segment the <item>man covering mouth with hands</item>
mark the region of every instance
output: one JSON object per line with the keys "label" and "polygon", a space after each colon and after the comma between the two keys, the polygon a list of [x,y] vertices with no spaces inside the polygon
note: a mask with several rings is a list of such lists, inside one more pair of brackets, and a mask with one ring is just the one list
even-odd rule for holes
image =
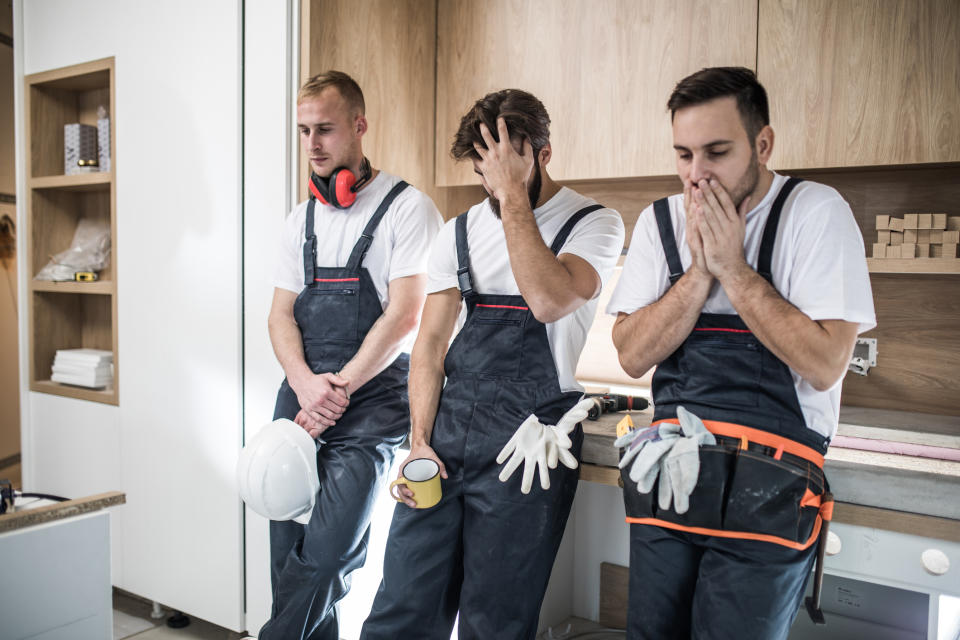
{"label": "man covering mouth with hands", "polygon": [[678,173],[684,192],[655,202],[639,216],[620,280],[606,311],[618,315],[612,335],[623,369],[637,378],[656,365],[652,388],[655,413],[652,427],[619,438],[625,504],[631,535],[628,638],[785,638],[796,615],[822,530],[833,505],[822,469],[823,455],[837,428],[841,384],[858,334],[876,325],[862,237],[848,205],[833,188],[776,174],[767,168],[774,146],[766,94],[752,71],[741,68],[708,68],[680,80],[669,100]]}

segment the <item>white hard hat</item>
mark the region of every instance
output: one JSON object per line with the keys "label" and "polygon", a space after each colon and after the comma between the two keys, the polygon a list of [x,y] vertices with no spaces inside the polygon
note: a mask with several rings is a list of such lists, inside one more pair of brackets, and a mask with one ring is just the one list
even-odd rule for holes
{"label": "white hard hat", "polygon": [[264,426],[241,451],[237,467],[237,477],[240,495],[246,504],[258,514],[270,519],[280,521],[292,519],[302,524],[308,524],[319,489],[319,481],[316,457],[316,443],[300,426],[287,419],[278,419]]}

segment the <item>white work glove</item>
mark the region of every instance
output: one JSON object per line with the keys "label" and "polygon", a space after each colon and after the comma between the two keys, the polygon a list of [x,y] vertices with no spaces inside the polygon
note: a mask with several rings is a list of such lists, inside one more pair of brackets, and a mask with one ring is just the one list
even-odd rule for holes
{"label": "white work glove", "polygon": [[546,429],[548,433],[547,448],[547,462],[550,469],[557,468],[558,460],[571,469],[578,468],[578,462],[571,452],[572,442],[569,435],[579,423],[586,419],[590,408],[594,405],[594,401],[588,398],[582,400],[563,415],[556,425],[547,425]]}
{"label": "white work glove", "polygon": [[661,509],[669,509],[672,500],[674,504],[674,511],[679,514],[687,513],[689,507],[689,497],[696,486],[700,468],[699,447],[704,444],[715,445],[717,440],[706,428],[701,419],[688,411],[683,406],[678,406],[677,413],[683,435],[675,443],[664,461],[658,491],[658,502]]}
{"label": "white work glove", "polygon": [[619,464],[620,469],[626,468],[632,461],[632,465],[629,472],[629,478],[636,483],[638,491],[642,493],[649,493],[652,489],[660,470],[660,462],[669,452],[679,437],[680,426],[674,423],[664,422],[646,429],[633,431],[617,439],[614,444],[619,447],[626,446],[626,450]]}
{"label": "white work glove", "polygon": [[529,494],[532,485],[535,468],[539,465],[539,472],[541,487],[546,490],[550,487],[547,461],[548,445],[548,430],[538,419],[536,415],[531,414],[520,426],[500,452],[496,459],[497,464],[502,464],[509,456],[509,460],[499,475],[500,482],[506,482],[515,470],[523,463],[524,467],[521,488],[522,494]]}

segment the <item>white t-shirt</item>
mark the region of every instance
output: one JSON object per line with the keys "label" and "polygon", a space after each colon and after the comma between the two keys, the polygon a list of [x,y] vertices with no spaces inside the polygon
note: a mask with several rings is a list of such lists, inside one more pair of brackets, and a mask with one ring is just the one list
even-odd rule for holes
{"label": "white t-shirt", "polygon": [[[771,266],[774,286],[782,296],[813,320],[838,319],[858,323],[860,334],[877,326],[862,236],[848,204],[835,189],[806,180],[797,185],[782,210]],[[629,313],[658,301],[669,289],[669,272],[652,205],[642,212],[635,227],[621,277],[606,310],[608,314]],[[837,430],[842,378],[829,390],[820,392],[791,370],[801,409],[808,427],[831,439]],[[772,186],[761,202],[746,215],[745,258],[756,269],[763,230],[774,200],[787,178],[775,173]],[[685,235],[685,216],[682,193],[669,196],[672,223],[684,271],[690,267],[691,258]],[[736,314],[735,310],[721,286],[715,281],[703,308],[703,313]]]}
{"label": "white t-shirt", "polygon": [[[520,295],[511,267],[502,223],[494,214],[487,199],[469,209],[467,230],[473,288],[477,293],[495,295]],[[612,209],[600,209],[589,214],[574,227],[560,251],[578,256],[590,264],[599,275],[604,287],[612,273],[623,247],[624,229],[620,215]],[[557,369],[560,386],[563,391],[583,391],[575,379],[575,369],[596,309],[597,297],[559,320],[545,325],[549,344]],[[458,287],[455,219],[451,219],[443,226],[433,246],[429,261],[427,294]],[[545,243],[549,246],[571,215],[596,202],[564,187],[546,203],[534,210],[536,221]],[[466,317],[465,306],[461,314],[458,327],[462,327]]]}
{"label": "white t-shirt", "polygon": [[[429,196],[408,185],[396,198],[374,232],[370,247],[361,265],[368,270],[383,308],[387,308],[389,302],[388,285],[391,280],[427,272],[428,249],[444,221]],[[356,202],[344,211],[317,201],[314,213],[314,227],[317,238],[317,267],[344,267],[365,226],[391,188],[400,181],[399,177],[380,171],[368,185],[358,192]],[[305,241],[307,200],[297,206],[286,219],[281,237],[281,248],[274,281],[275,286],[298,294],[304,287],[303,245]],[[415,331],[403,348],[408,352]]]}

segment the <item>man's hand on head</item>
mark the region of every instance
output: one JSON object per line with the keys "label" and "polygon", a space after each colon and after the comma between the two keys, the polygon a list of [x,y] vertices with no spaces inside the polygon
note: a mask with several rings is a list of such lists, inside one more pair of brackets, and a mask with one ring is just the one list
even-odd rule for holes
{"label": "man's hand on head", "polygon": [[745,198],[738,209],[723,186],[713,177],[710,181],[702,180],[691,187],[694,216],[702,241],[704,260],[708,271],[720,281],[746,266],[744,255],[745,221],[750,202],[750,196]]}
{"label": "man's hand on head", "polygon": [[485,123],[480,123],[480,133],[487,147],[474,142],[474,147],[481,159],[475,165],[491,195],[502,203],[510,202],[514,199],[529,203],[528,188],[534,168],[534,153],[529,139],[523,139],[519,153],[511,141],[505,120],[502,116],[497,118],[498,136],[500,140],[495,140]]}

